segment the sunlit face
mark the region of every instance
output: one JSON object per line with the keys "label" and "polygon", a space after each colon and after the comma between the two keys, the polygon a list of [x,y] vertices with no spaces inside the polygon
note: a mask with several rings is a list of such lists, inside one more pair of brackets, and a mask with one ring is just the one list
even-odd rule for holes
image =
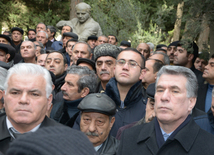
{"label": "sunlit face", "polygon": [[142,78],[142,82],[146,88],[147,88],[149,84],[154,83],[156,79],[156,77],[157,71],[155,74],[154,71],[153,67],[155,63],[155,60],[148,59],[145,64],[145,67],[146,71],[143,77]]}
{"label": "sunlit face", "polygon": [[0,43],[4,44],[8,44],[8,42],[5,38],[1,38],[0,36]]}
{"label": "sunlit face", "polygon": [[177,49],[176,46],[171,46],[167,48],[167,55],[169,56],[170,62],[172,62],[173,64],[174,58],[174,54]]}
{"label": "sunlit face", "polygon": [[173,64],[176,65],[182,66],[186,66],[188,62],[188,59],[189,55],[188,55],[186,50],[180,46],[178,46],[176,51],[174,53],[174,59]]}
{"label": "sunlit face", "polygon": [[214,84],[214,58],[211,58],[208,62],[208,63],[205,67],[202,77],[208,82],[211,84]]}
{"label": "sunlit face", "polygon": [[84,58],[91,59],[91,55],[88,50],[88,46],[87,45],[82,43],[79,43],[75,45],[72,51],[72,58],[74,63],[76,64],[77,60],[80,58]]}
{"label": "sunlit face", "polygon": [[146,43],[140,43],[137,48],[138,51],[141,52],[141,53],[144,57],[146,59],[150,56],[150,52],[149,47]]}
{"label": "sunlit face", "polygon": [[11,36],[12,36],[13,43],[14,42],[16,43],[21,42],[22,38],[23,35],[18,31],[14,30],[16,31],[13,31]]}
{"label": "sunlit face", "polygon": [[[141,74],[141,69],[140,67],[142,62],[140,54],[137,53],[133,51],[123,51],[118,55],[117,60],[125,60],[126,62],[126,64],[122,66],[117,63],[116,62],[115,71],[115,77],[118,83],[118,84],[123,85],[131,86],[138,82]],[[132,68],[127,62],[130,61],[134,61],[140,66],[136,66],[135,68]]]}
{"label": "sunlit face", "polygon": [[187,81],[186,77],[185,77],[181,75],[170,75],[164,74],[162,75],[161,75],[157,83],[155,98],[155,104],[154,108],[155,110],[155,114],[160,124],[160,125],[165,124],[174,124],[178,126],[183,122],[190,113],[194,106],[197,99],[192,97],[190,98],[187,97],[187,91],[186,87]]}
{"label": "sunlit face", "polygon": [[70,101],[76,100],[81,98],[83,97],[81,92],[78,92],[78,85],[77,83],[80,77],[78,74],[67,74],[65,78],[65,82],[64,84],[61,88],[63,95],[63,99]]}
{"label": "sunlit face", "polygon": [[64,34],[62,33],[71,32],[71,27],[69,26],[63,26],[61,33],[62,36]]}
{"label": "sunlit face", "polygon": [[45,66],[46,69],[54,73],[56,75],[54,76],[58,76],[62,75],[67,68],[67,64],[64,64],[64,60],[62,54],[56,52],[52,52],[54,53],[51,53],[47,56]]}
{"label": "sunlit face", "polygon": [[37,59],[37,65],[39,65],[43,67],[45,67],[45,63],[47,55],[48,54],[42,54],[38,56]]}
{"label": "sunlit face", "polygon": [[108,38],[103,36],[99,36],[101,37],[98,37],[98,39],[96,43],[97,46],[101,44],[108,43]]}
{"label": "sunlit face", "polygon": [[95,146],[97,146],[101,145],[107,138],[112,127],[114,123],[115,119],[115,117],[112,117],[111,121],[108,115],[103,114],[94,112],[82,112],[81,117],[80,126],[80,130],[85,133],[95,148]]}
{"label": "sunlit face", "polygon": [[42,24],[38,24],[36,28],[36,32],[38,33],[40,31],[45,31],[46,29],[46,25],[45,25],[41,23]]}
{"label": "sunlit face", "polygon": [[88,40],[87,42],[90,46],[92,49],[96,46],[96,40]]}
{"label": "sunlit face", "polygon": [[23,126],[27,125],[30,130],[37,126],[38,125],[43,121],[47,111],[48,111],[51,104],[52,99],[52,95],[50,95],[47,99],[46,96],[46,82],[43,76],[39,75],[28,75],[26,76],[22,75],[14,74],[9,78],[8,83],[8,87],[5,94],[4,95],[4,104],[6,113],[8,118],[14,127]]}
{"label": "sunlit face", "polygon": [[115,37],[113,36],[108,36],[108,43],[113,45],[117,45],[117,42]]}
{"label": "sunlit face", "polygon": [[34,39],[36,37],[36,33],[33,31],[29,31],[28,34],[28,39]]}
{"label": "sunlit face", "polygon": [[7,53],[3,51],[5,50],[0,49],[0,61],[2,61],[7,63],[10,56],[10,54],[5,54]]}
{"label": "sunlit face", "polygon": [[36,37],[36,41],[39,41],[43,44],[44,48],[47,42],[48,42],[48,38],[46,38],[46,34],[43,32],[38,32]]}
{"label": "sunlit face", "polygon": [[87,21],[85,20],[89,20],[87,19],[91,16],[90,15],[85,9],[81,8],[77,8],[76,10],[76,14],[78,19],[80,23],[83,23]]}
{"label": "sunlit face", "polygon": [[96,67],[97,75],[101,81],[102,82],[108,82],[113,76],[114,78],[114,70],[116,63],[116,59],[110,56],[101,56],[103,57],[99,57],[96,62]]}
{"label": "sunlit face", "polygon": [[34,44],[30,41],[26,41],[22,43],[20,47],[20,51],[21,55],[24,59],[31,59],[35,58],[36,54],[35,56],[36,52],[36,49],[35,51]]}

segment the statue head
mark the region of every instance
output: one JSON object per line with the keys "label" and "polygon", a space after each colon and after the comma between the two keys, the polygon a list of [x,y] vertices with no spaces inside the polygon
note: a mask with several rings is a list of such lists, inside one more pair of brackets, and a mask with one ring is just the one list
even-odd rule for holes
{"label": "statue head", "polygon": [[87,21],[87,20],[90,16],[90,9],[91,9],[90,5],[87,4],[83,2],[82,2],[78,4],[77,4],[75,8],[77,17],[80,23],[83,23]]}

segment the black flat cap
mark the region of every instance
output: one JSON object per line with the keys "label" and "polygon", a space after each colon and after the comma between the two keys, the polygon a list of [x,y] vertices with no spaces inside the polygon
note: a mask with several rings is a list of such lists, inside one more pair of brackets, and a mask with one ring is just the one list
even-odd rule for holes
{"label": "black flat cap", "polygon": [[154,99],[155,91],[155,84],[157,83],[153,83],[151,84],[147,87],[146,92],[148,97]]}
{"label": "black flat cap", "polygon": [[7,70],[10,68],[10,67],[11,66],[6,63],[2,61],[0,61],[0,67],[1,67]]}
{"label": "black flat cap", "polygon": [[15,52],[16,52],[15,48],[10,45],[6,44],[4,44],[0,43],[0,48],[1,50],[2,48],[3,52],[4,50],[7,55],[9,52],[10,55],[10,59],[9,57],[8,61],[14,60],[13,59],[15,56]]}
{"label": "black flat cap", "polygon": [[82,100],[78,106],[78,109],[80,109],[80,111],[87,112],[96,112],[111,116],[115,115],[116,111],[116,105],[114,101],[109,97],[105,94],[101,93],[93,93],[88,95]]}
{"label": "black flat cap", "polygon": [[11,33],[14,31],[19,31],[23,36],[24,32],[23,29],[22,29],[18,27],[14,27],[11,29]]}
{"label": "black flat cap", "polygon": [[171,43],[168,45],[168,47],[172,46],[176,46],[177,48],[177,43],[178,45],[179,41],[175,41]]}
{"label": "black flat cap", "polygon": [[80,63],[86,63],[90,65],[93,69],[95,71],[96,70],[95,63],[94,61],[89,59],[83,58],[79,58],[77,61],[76,65],[78,66]]}
{"label": "black flat cap", "polygon": [[9,36],[1,34],[0,33],[0,38],[5,38],[11,45],[12,42]]}
{"label": "black flat cap", "polygon": [[28,33],[30,31],[34,31],[36,34],[36,30],[34,29],[28,29]]}
{"label": "black flat cap", "polygon": [[131,47],[131,43],[127,41],[122,41],[120,44],[120,46],[124,46]]}
{"label": "black flat cap", "polygon": [[87,40],[97,40],[99,38],[97,36],[93,35],[91,36],[89,36]]}
{"label": "black flat cap", "polygon": [[72,32],[65,32],[67,33],[63,33],[63,37],[66,36],[72,37],[73,39],[77,39],[78,41],[78,35]]}

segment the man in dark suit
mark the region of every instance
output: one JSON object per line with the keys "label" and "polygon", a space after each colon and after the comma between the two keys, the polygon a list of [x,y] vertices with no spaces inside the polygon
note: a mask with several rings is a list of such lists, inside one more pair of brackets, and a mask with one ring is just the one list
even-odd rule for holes
{"label": "man in dark suit", "polygon": [[124,131],[121,140],[121,144],[119,147],[118,155],[136,155],[140,154],[153,155],[164,155],[169,154],[180,155],[186,154],[193,155],[198,154],[209,155],[213,153],[214,151],[213,145],[214,141],[214,136],[201,129],[194,121],[191,117],[191,112],[196,103],[198,86],[196,77],[194,73],[189,69],[185,67],[175,66],[164,66],[158,73],[156,82],[156,86],[155,103],[154,107],[156,118],[154,118],[152,122],[144,124],[128,129]]}
{"label": "man in dark suit", "polygon": [[4,113],[0,115],[0,152],[6,153],[6,151],[9,147],[10,142],[14,140],[19,136],[23,136],[28,133],[37,131],[40,128],[50,126],[55,126],[60,125],[46,116],[46,114],[49,109],[51,105],[52,100],[52,96],[51,92],[52,92],[53,85],[50,74],[47,70],[42,67],[41,66],[29,63],[28,64],[24,63],[21,63],[14,66],[8,70],[8,72],[5,83],[3,96],[4,100],[4,105],[6,114]]}

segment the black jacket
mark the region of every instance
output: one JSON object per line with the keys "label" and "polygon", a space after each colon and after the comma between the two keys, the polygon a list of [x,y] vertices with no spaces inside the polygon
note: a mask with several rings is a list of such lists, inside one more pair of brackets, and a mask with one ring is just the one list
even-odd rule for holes
{"label": "black jacket", "polygon": [[203,130],[191,119],[172,139],[168,138],[166,142],[159,148],[157,142],[155,128],[155,120],[156,122],[155,118],[152,122],[133,127],[133,128],[128,129],[123,132],[118,152],[117,154],[120,155],[139,155],[143,154],[146,155],[188,155],[209,155],[213,154],[214,150],[213,143],[214,145],[214,135],[211,134]]}
{"label": "black jacket", "polygon": [[[6,114],[4,113],[5,114],[0,114],[0,152],[4,153],[5,154],[8,148],[10,143],[13,139],[10,134],[7,128],[6,121]],[[42,123],[41,124],[40,128],[51,126],[57,126],[62,125],[58,123],[51,119],[50,119],[46,116]]]}
{"label": "black jacket", "polygon": [[101,147],[97,152],[100,154],[98,155],[116,155],[117,149],[118,151],[119,142],[118,140],[111,136],[108,136],[108,137]]}
{"label": "black jacket", "polygon": [[67,74],[65,70],[65,72],[59,76],[57,76],[55,82],[55,86],[54,93],[56,94],[61,91],[61,88],[65,81],[65,78]]}

